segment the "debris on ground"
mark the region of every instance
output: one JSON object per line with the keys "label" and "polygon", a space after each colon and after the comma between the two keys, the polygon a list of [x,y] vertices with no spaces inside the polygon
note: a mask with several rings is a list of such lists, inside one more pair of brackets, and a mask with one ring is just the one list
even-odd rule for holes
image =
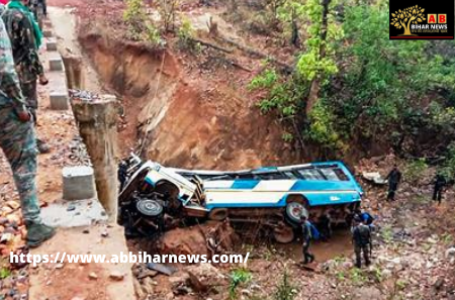
{"label": "debris on ground", "polygon": [[152,263],[147,263],[147,267],[149,270],[153,270],[158,272],[169,276],[176,272],[178,270],[174,267],[165,265],[164,264],[154,263],[150,262]]}
{"label": "debris on ground", "polygon": [[186,255],[192,254],[205,255],[210,258],[213,254],[229,252],[235,249],[233,248],[241,241],[227,220],[223,222],[207,222],[203,224],[184,228],[175,229],[164,233],[164,235],[160,238],[158,248],[160,253],[176,254],[179,255],[181,254]]}
{"label": "debris on ground", "polygon": [[363,178],[368,181],[378,185],[383,185],[387,184],[387,180],[383,178],[379,172],[363,172],[362,175]]}

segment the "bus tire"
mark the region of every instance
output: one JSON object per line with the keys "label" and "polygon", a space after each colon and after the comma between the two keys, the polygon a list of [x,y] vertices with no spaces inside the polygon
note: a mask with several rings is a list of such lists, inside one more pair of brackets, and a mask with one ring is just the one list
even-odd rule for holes
{"label": "bus tire", "polygon": [[279,243],[284,244],[290,243],[294,240],[295,236],[294,229],[291,227],[284,224],[281,224],[281,225],[274,229],[273,234],[274,239]]}
{"label": "bus tire", "polygon": [[303,214],[307,218],[309,217],[309,213],[304,204],[297,202],[290,202],[286,204],[285,212],[286,218],[291,222],[295,224],[296,224],[300,223],[301,217]]}

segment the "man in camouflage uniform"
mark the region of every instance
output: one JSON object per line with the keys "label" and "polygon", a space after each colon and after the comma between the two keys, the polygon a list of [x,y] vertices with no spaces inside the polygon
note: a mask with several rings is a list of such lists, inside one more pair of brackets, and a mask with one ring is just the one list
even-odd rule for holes
{"label": "man in camouflage uniform", "polygon": [[[32,16],[30,17],[26,14],[29,13],[16,8],[16,5],[28,10],[29,0],[11,0],[2,16],[7,31],[11,42],[14,60],[16,65],[16,69],[20,82],[23,95],[26,98],[27,106],[32,114],[35,124],[37,124],[37,116],[36,111],[38,107],[37,80],[39,77],[39,81],[42,85],[49,83],[44,74],[44,70],[39,58],[35,30],[37,30],[33,23],[35,21]],[[49,153],[49,147],[42,141],[37,139],[38,150],[42,153]]]}
{"label": "man in camouflage uniform", "polygon": [[40,217],[40,208],[37,196],[36,182],[37,156],[36,142],[34,129],[30,114],[25,105],[26,104],[21,91],[18,77],[14,67],[13,56],[11,50],[11,45],[3,22],[0,18],[0,146],[10,164],[21,201],[22,212],[27,230],[27,244],[31,247],[36,247],[54,235],[54,229],[43,224]]}

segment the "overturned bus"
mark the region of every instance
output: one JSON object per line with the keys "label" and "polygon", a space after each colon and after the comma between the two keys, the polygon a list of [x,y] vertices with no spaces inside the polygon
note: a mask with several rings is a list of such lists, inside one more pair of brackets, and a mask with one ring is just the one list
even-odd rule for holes
{"label": "overturned bus", "polygon": [[149,161],[143,162],[137,156],[133,155],[121,164],[119,175],[121,186],[119,205],[124,223],[136,222],[140,219],[157,230],[164,225],[165,217],[183,218],[187,217],[222,221],[227,218],[232,222],[258,222],[270,228],[276,240],[282,243],[291,242],[294,238],[294,230],[298,225],[303,214],[311,220],[317,220],[322,214],[329,214],[332,223],[345,223],[359,205],[363,194],[362,189],[346,166],[341,162],[336,161],[315,163],[278,167],[269,167],[237,171],[221,171],[189,170],[164,167],[157,163]]}

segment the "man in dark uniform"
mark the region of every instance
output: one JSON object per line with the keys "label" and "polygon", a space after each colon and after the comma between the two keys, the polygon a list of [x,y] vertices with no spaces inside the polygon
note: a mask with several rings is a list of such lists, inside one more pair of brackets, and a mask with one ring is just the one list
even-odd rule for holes
{"label": "man in dark uniform", "polygon": [[370,266],[370,258],[369,256],[371,248],[371,234],[369,226],[362,222],[359,216],[354,216],[354,225],[352,229],[352,236],[354,247],[356,259],[356,267],[361,268],[361,257],[362,251],[366,266]]}
{"label": "man in dark uniform", "polygon": [[434,181],[434,186],[433,201],[438,201],[440,205],[441,204],[442,196],[444,189],[447,184],[447,179],[446,181],[445,176],[439,173],[438,173],[435,178]]}
{"label": "man in dark uniform", "polygon": [[[36,126],[37,123],[37,116],[36,111],[38,107],[37,80],[43,85],[49,83],[44,74],[44,69],[39,59],[38,52],[42,37],[41,32],[32,13],[28,7],[30,0],[12,0],[8,4],[6,10],[2,16],[4,23],[10,39],[17,73],[18,74],[22,92],[26,100],[27,106],[33,117]],[[45,153],[49,152],[49,147],[41,140],[37,138],[37,143],[38,149],[41,153]]]}
{"label": "man in dark uniform", "polygon": [[36,185],[37,154],[35,134],[31,116],[25,105],[26,103],[21,91],[18,77],[15,70],[11,46],[3,21],[0,18],[0,145],[12,169],[14,179],[19,195],[21,202],[21,208],[27,231],[27,245],[31,247],[36,247],[54,235],[54,229],[42,223]]}
{"label": "man in dark uniform", "polygon": [[402,177],[401,173],[398,169],[397,165],[395,164],[393,169],[391,171],[386,178],[388,180],[389,186],[387,200],[390,201],[394,201],[395,199],[397,189]]}
{"label": "man in dark uniform", "polygon": [[303,250],[303,254],[304,262],[302,263],[307,264],[313,262],[315,258],[314,255],[309,252],[310,243],[312,238],[312,232],[311,227],[312,225],[307,220],[306,216],[302,215],[301,218],[302,235],[303,245],[302,243]]}
{"label": "man in dark uniform", "polygon": [[318,220],[318,227],[320,234],[321,232],[321,237],[323,241],[327,241],[331,238],[332,234],[332,228],[330,212],[326,209],[320,216]]}

